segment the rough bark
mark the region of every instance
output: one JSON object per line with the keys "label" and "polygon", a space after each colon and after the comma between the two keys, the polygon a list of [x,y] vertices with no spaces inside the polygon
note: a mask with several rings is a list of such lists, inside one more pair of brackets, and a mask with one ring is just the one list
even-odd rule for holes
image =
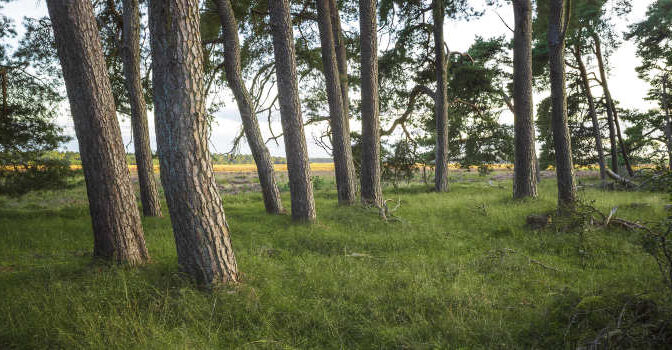
{"label": "rough bark", "polygon": [[565,31],[567,24],[565,10],[566,0],[550,0],[549,24],[548,37],[551,92],[552,107],[551,120],[555,152],[559,208],[563,210],[573,206],[576,200],[576,189],[574,181],[572,153],[570,136],[568,126],[567,111],[564,52],[565,46]]}
{"label": "rough bark", "polygon": [[123,15],[122,48],[121,53],[126,87],[131,108],[131,120],[134,142],[134,148],[143,214],[147,216],[161,216],[160,201],[154,171],[151,152],[146,108],[146,103],[144,99],[141,81],[140,68],[140,17],[138,0],[123,0]]}
{"label": "rough bark", "polygon": [[131,183],[113,98],[92,6],[89,0],[48,0],[47,5],[53,28],[58,54],[61,64],[79,146],[89,202],[89,208],[93,226],[94,240],[94,257],[135,265],[144,263],[149,260],[140,219]]}
{"label": "rough bark", "polygon": [[359,4],[360,18],[361,79],[362,147],[361,186],[361,199],[364,205],[371,205],[381,208],[383,204],[383,198],[381,184],[380,143],[380,130],[378,88],[377,28],[376,17],[376,0],[360,0]]}
{"label": "rough bark", "polygon": [[329,4],[329,0],[317,0],[318,24],[321,43],[321,52],[330,116],[335,174],[339,204],[348,205],[356,203],[355,176],[351,147],[349,125],[343,107],[343,100],[335,47],[332,23]]}
{"label": "rough bark", "polygon": [[153,82],[158,151],[162,170],[160,174],[168,205],[181,269],[201,284],[208,285],[238,280],[237,266],[219,193],[217,189],[208,147],[208,124],[205,108],[203,61],[199,23],[198,0],[151,0],[149,7],[149,19],[153,65]]}
{"label": "rough bark", "polygon": [[584,93],[589,105],[589,114],[591,118],[598,157],[598,161],[600,170],[600,178],[602,181],[606,180],[606,171],[603,147],[601,133],[594,100],[591,89],[586,68],[583,62],[580,46],[578,44],[574,46],[574,55],[578,66]]}
{"label": "rough bark", "polygon": [[278,93],[287,162],[291,201],[292,218],[297,221],[315,221],[316,215],[312,184],[310,180],[310,167],[303,126],[299,97],[293,32],[288,0],[268,0],[273,41]]}
{"label": "rough bark", "polygon": [[622,156],[627,170],[630,176],[634,175],[634,172],[631,166],[627,149],[622,137],[619,120],[618,119],[618,113],[609,89],[604,60],[601,49],[601,42],[597,34],[593,34],[593,38],[595,45],[595,51],[600,75],[601,85],[603,89],[606,102],[607,113],[611,115],[613,123],[615,126],[615,133]]}
{"label": "rough bark", "polygon": [[230,0],[215,0],[221,22],[224,51],[224,66],[227,82],[235,97],[241,117],[246,138],[255,162],[264,200],[265,209],[268,213],[279,214],[284,212],[282,205],[279,191],[277,186],[272,159],[263,139],[250,95],[244,83],[241,72],[241,59],[238,32],[238,27]]}
{"label": "rough bark", "polygon": [[531,46],[532,34],[532,26],[531,22],[532,12],[531,0],[513,0],[515,25],[514,30],[514,56],[513,87],[515,147],[513,198],[537,197],[537,182],[535,140],[533,113],[532,80],[532,50]]}
{"label": "rough bark", "polygon": [[448,106],[447,95],[447,78],[446,55],[444,48],[444,37],[443,33],[444,13],[445,11],[442,0],[433,0],[432,9],[434,25],[433,31],[434,35],[435,53],[435,66],[437,85],[435,96],[436,139],[435,189],[436,191],[441,192],[448,191],[448,168],[447,164],[448,150],[448,125],[447,110]]}
{"label": "rough bark", "polygon": [[347,55],[339,13],[336,0],[328,0],[331,19],[332,28],[335,50],[338,63],[338,69],[340,81],[342,99],[343,101],[343,112],[349,125],[349,82],[348,78]]}

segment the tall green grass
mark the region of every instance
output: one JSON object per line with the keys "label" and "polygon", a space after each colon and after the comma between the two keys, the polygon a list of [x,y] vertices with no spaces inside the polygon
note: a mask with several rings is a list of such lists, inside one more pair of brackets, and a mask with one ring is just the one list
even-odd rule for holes
{"label": "tall green grass", "polygon": [[[549,213],[555,209],[555,182],[547,180],[541,184],[539,200],[511,201],[511,182],[488,182],[476,179],[452,184],[450,193],[433,193],[420,184],[386,189],[386,198],[402,201],[393,221],[382,222],[374,209],[338,206],[332,185],[316,193],[319,222],[310,226],[293,224],[289,216],[266,216],[259,193],[223,197],[243,283],[210,291],[198,289],[179,273],[169,218],[147,218],[142,220],[153,263],[139,268],[109,267],[91,262],[92,232],[83,186],[63,191],[34,193],[18,201],[0,197],[0,348],[247,349],[370,348],[424,349],[441,348],[575,348],[615,322],[608,310],[619,310],[633,295],[665,308],[671,305],[653,260],[641,250],[637,233],[615,230],[590,229],[580,236],[577,232],[533,231],[525,228],[525,217],[531,213]],[[657,223],[665,216],[666,194],[626,192],[605,192],[589,189],[580,196],[605,212],[618,205],[618,216]]]}

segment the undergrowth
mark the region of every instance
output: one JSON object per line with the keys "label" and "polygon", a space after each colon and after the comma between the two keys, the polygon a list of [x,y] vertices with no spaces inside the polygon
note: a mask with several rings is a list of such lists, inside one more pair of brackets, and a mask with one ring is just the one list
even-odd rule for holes
{"label": "undergrowth", "polygon": [[[443,348],[485,349],[502,348],[664,348],[670,341],[670,299],[654,260],[641,248],[639,233],[616,228],[527,229],[525,219],[528,214],[553,212],[556,205],[555,182],[546,179],[541,185],[539,200],[512,201],[510,181],[494,181],[473,176],[453,182],[449,193],[438,194],[419,184],[385,189],[385,197],[401,203],[395,214],[402,220],[383,222],[372,208],[338,206],[332,181],[325,181],[316,192],[318,222],[312,226],[292,224],[290,217],[265,215],[260,193],[244,193],[222,197],[243,282],[208,292],[200,290],[179,273],[169,217],[142,219],[152,263],[136,269],[100,266],[91,261],[92,235],[84,187],[30,194],[19,200],[0,197],[0,348],[231,348],[297,348],[383,348],[420,349]],[[618,205],[620,217],[646,222],[658,222],[664,218],[668,194],[604,191],[588,188],[580,196],[603,213]],[[288,193],[283,192],[283,200],[289,204]]]}

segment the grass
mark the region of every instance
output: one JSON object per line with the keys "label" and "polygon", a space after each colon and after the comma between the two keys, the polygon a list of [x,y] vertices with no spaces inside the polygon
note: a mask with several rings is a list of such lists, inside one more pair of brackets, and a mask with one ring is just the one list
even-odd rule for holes
{"label": "grass", "polygon": [[[222,349],[392,348],[411,349],[576,348],[618,322],[618,314],[633,300],[667,310],[670,301],[654,261],[640,249],[638,234],[620,230],[590,230],[581,235],[576,232],[533,231],[524,227],[527,214],[552,212],[555,207],[555,182],[544,180],[538,200],[518,202],[511,200],[510,180],[490,183],[473,176],[452,184],[449,194],[431,193],[421,184],[386,189],[386,197],[402,201],[396,214],[402,221],[383,223],[372,209],[337,206],[332,180],[324,181],[316,194],[319,223],[309,226],[292,224],[289,216],[266,216],[259,193],[223,195],[225,208],[243,283],[203,292],[179,274],[169,218],[144,218],[143,225],[153,263],[140,268],[109,267],[91,262],[92,235],[84,187],[30,194],[18,201],[0,197],[0,348],[79,348],[160,349],[171,348]],[[619,205],[618,216],[656,223],[666,216],[663,206],[669,199],[664,193],[606,192],[590,189],[580,194],[604,212]],[[283,200],[289,205],[288,192],[283,192]],[[631,206],[632,202],[649,204]]]}

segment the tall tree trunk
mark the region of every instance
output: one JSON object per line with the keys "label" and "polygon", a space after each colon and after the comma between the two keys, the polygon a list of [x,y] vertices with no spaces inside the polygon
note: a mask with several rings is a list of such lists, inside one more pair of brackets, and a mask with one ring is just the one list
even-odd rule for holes
{"label": "tall tree trunk", "polygon": [[329,9],[331,17],[332,28],[335,50],[338,63],[338,70],[340,81],[342,99],[343,101],[343,112],[346,117],[346,121],[349,129],[349,82],[348,78],[347,55],[340,19],[338,8],[336,0],[328,0],[329,4]]}
{"label": "tall tree trunk", "polygon": [[443,32],[444,14],[445,10],[442,0],[433,0],[433,19],[434,23],[435,63],[437,86],[435,98],[436,138],[436,146],[435,191],[442,192],[448,191],[448,168],[447,164],[448,150],[448,125],[447,110],[448,106],[447,97],[447,78],[446,55],[444,48],[444,37]]}
{"label": "tall tree trunk", "polygon": [[238,280],[237,266],[223,209],[220,195],[217,189],[208,146],[208,124],[205,107],[203,64],[199,23],[198,0],[151,0],[149,4],[149,20],[153,65],[153,82],[158,150],[161,168],[160,174],[166,197],[176,243],[179,266],[199,283],[208,285]]}
{"label": "tall tree trunk", "polygon": [[598,156],[598,160],[600,171],[600,179],[605,182],[606,178],[606,171],[603,147],[601,133],[594,100],[591,89],[586,68],[583,62],[579,44],[575,44],[574,49],[574,55],[577,62],[581,78],[583,90],[589,105],[589,114],[591,118],[593,126],[593,130]]}
{"label": "tall tree trunk", "polygon": [[241,72],[241,61],[238,31],[238,27],[230,0],[214,0],[217,6],[222,28],[224,52],[224,65],[227,82],[235,97],[241,117],[246,138],[257,167],[257,172],[262,190],[266,212],[273,214],[279,214],[284,212],[282,205],[279,191],[277,186],[273,164],[270,154],[263,140],[250,95],[244,84]]}
{"label": "tall tree trunk", "polygon": [[113,98],[92,6],[90,0],[48,0],[47,4],[68,95],[83,166],[94,235],[94,256],[100,258],[133,265],[141,264],[149,260],[140,219],[131,183]]}
{"label": "tall tree trunk", "polygon": [[[610,148],[611,166],[611,170],[617,174],[619,173],[618,151],[618,147],[616,133],[612,111],[608,101],[605,97],[605,108],[607,115],[607,119],[609,130]],[[600,41],[598,36],[593,36],[595,47],[595,52],[599,52],[599,55],[595,55],[601,58],[601,47]],[[602,80],[600,84],[606,76],[603,65],[598,65],[600,74]]]}
{"label": "tall tree trunk", "polygon": [[595,45],[595,51],[599,69],[601,82],[606,102],[608,114],[610,112],[614,124],[617,132],[615,132],[624,162],[629,175],[633,177],[634,173],[631,166],[627,148],[623,140],[620,128],[620,124],[618,118],[618,113],[610,92],[608,85],[604,60],[601,49],[601,42],[597,34],[592,35]]}
{"label": "tall tree trunk", "polygon": [[564,60],[565,38],[565,33],[568,23],[566,0],[550,0],[549,24],[548,37],[551,92],[552,107],[551,120],[555,152],[559,207],[561,211],[572,207],[576,200],[576,191],[574,180],[571,141],[568,127],[567,106],[565,85],[565,64]]}
{"label": "tall tree trunk", "polygon": [[667,92],[667,88],[668,76],[664,75],[662,79],[662,107],[664,111],[665,117],[665,127],[664,129],[666,137],[666,144],[668,152],[668,157],[669,167],[672,171],[672,122],[669,111],[669,98]]}
{"label": "tall tree trunk", "polygon": [[143,212],[144,216],[161,216],[160,202],[154,172],[150,143],[146,107],[141,83],[140,66],[140,17],[138,0],[123,0],[123,29],[122,33],[123,41],[121,53],[126,86],[131,108],[131,120],[134,139],[134,146]]}
{"label": "tall tree trunk", "polygon": [[378,81],[377,32],[376,14],[377,0],[360,0],[359,4],[360,18],[361,81],[362,145],[361,188],[361,197],[363,204],[383,208],[383,197],[381,183],[380,144],[380,131]]}
{"label": "tall tree trunk", "polygon": [[513,83],[515,146],[513,198],[537,197],[537,184],[535,140],[533,113],[532,80],[532,51],[531,47],[532,33],[532,26],[531,22],[532,6],[530,0],[513,0],[515,22],[514,33],[514,73]]}
{"label": "tall tree trunk", "polygon": [[323,67],[330,113],[330,123],[331,127],[335,173],[339,204],[349,205],[356,202],[355,175],[347,117],[344,112],[340,77],[337,62],[332,24],[329,4],[329,0],[317,0],[318,24],[320,35]]}
{"label": "tall tree trunk", "polygon": [[313,189],[310,177],[310,168],[301,113],[301,108],[299,99],[295,52],[291,19],[288,0],[268,0],[273,41],[280,110],[288,168],[292,215],[293,219],[299,221],[314,221],[316,217]]}

